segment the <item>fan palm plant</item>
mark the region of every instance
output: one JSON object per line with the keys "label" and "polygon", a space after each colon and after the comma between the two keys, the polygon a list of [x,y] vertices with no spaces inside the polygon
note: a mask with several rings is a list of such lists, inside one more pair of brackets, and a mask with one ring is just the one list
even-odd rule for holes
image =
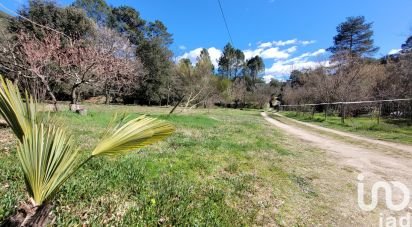
{"label": "fan palm plant", "polygon": [[11,128],[18,140],[17,153],[31,203],[29,208],[31,211],[24,211],[25,215],[17,214],[8,219],[8,224],[24,226],[29,225],[44,226],[51,208],[51,200],[68,178],[72,176],[80,167],[95,157],[104,156],[115,156],[127,153],[127,152],[156,142],[170,135],[175,130],[172,125],[163,121],[143,116],[124,123],[124,120],[109,128],[88,157],[80,156],[79,148],[75,144],[73,139],[64,128],[58,125],[49,116],[38,115],[36,100],[26,92],[23,98],[18,88],[11,81],[0,78],[0,113]]}

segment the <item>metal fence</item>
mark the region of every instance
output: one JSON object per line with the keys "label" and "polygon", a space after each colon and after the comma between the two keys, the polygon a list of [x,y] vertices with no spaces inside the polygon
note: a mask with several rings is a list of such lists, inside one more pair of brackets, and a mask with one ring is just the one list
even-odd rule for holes
{"label": "metal fence", "polygon": [[404,120],[412,122],[412,98],[408,98],[406,99],[378,100],[368,101],[339,102],[327,103],[310,104],[288,105],[279,105],[279,111],[292,111],[298,114],[307,115],[313,117],[315,113],[323,113],[325,119],[329,116],[338,116],[341,118],[341,122],[344,123],[346,118],[355,117],[372,117],[376,118],[378,124],[382,118],[400,120]]}

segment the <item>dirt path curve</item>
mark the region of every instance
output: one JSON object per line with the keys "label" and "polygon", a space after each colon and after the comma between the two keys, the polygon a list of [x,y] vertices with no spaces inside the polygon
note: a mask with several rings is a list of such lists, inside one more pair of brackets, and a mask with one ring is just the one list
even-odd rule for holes
{"label": "dirt path curve", "polygon": [[[339,164],[352,167],[365,176],[365,179],[368,179],[369,183],[373,183],[379,180],[392,181],[399,181],[405,184],[408,188],[412,190],[412,159],[394,155],[366,148],[355,144],[347,143],[313,131],[290,125],[283,123],[270,117],[265,113],[261,113],[265,120],[282,130],[287,134],[291,136],[302,140],[303,142],[326,151],[327,154],[332,156],[337,159]],[[394,199],[401,199],[401,195],[395,195]]]}

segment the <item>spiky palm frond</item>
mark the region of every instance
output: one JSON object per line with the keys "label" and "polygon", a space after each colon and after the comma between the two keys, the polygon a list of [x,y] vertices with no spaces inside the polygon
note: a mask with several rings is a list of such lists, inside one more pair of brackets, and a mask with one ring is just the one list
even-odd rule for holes
{"label": "spiky palm frond", "polygon": [[73,140],[67,136],[63,129],[51,125],[49,126],[35,124],[32,127],[32,131],[28,135],[23,137],[23,141],[18,146],[17,153],[20,161],[27,187],[29,193],[37,205],[39,205],[53,196],[58,191],[60,187],[72,173],[79,164],[79,154],[78,150],[74,145]]}
{"label": "spiky palm frond", "polygon": [[28,192],[33,199],[36,205],[40,205],[47,201],[51,200],[58,191],[64,182],[83,165],[88,162],[91,158],[98,156],[113,156],[123,154],[128,151],[146,146],[162,139],[169,135],[174,131],[174,127],[170,124],[156,119],[143,116],[130,121],[124,124],[120,123],[108,131],[87,159],[80,160],[79,156],[79,152],[70,136],[68,136],[63,128],[56,126],[57,122],[53,121],[48,117],[37,117],[36,101],[26,92],[24,101],[17,86],[8,80],[4,80],[0,75],[0,113],[10,126],[15,134],[19,141],[17,152],[25,180]]}
{"label": "spiky palm frond", "polygon": [[92,153],[93,156],[114,156],[123,154],[128,151],[146,146],[154,143],[168,136],[174,132],[174,127],[170,124],[166,122],[145,116],[142,116],[135,119],[131,120],[124,124],[119,124],[115,127],[107,132],[105,135],[95,148]]}
{"label": "spiky palm frond", "polygon": [[26,92],[25,95],[26,102],[24,102],[19,91],[18,87],[14,85],[11,81],[5,80],[0,75],[0,113],[11,128],[18,139],[22,141],[24,135],[31,131],[31,126],[37,122],[37,108],[35,100]]}

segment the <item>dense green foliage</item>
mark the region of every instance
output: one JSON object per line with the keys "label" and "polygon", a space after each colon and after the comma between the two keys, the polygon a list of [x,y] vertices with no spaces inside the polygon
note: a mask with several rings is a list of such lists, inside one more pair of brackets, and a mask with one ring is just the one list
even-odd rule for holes
{"label": "dense green foliage", "polygon": [[[59,7],[52,1],[34,0],[30,0],[28,6],[20,10],[19,14],[39,24],[50,27],[65,34],[73,39],[79,39],[91,34],[94,29],[92,22],[81,10],[73,7],[67,7],[63,8]],[[18,16],[10,25],[9,29],[12,33],[27,32],[33,33],[40,37],[44,35],[44,29]]]}
{"label": "dense green foliage", "polygon": [[77,0],[72,3],[73,7],[79,8],[83,10],[87,13],[87,16],[95,21],[99,24],[102,25],[106,25],[112,18],[112,10],[110,6],[103,0]]}

